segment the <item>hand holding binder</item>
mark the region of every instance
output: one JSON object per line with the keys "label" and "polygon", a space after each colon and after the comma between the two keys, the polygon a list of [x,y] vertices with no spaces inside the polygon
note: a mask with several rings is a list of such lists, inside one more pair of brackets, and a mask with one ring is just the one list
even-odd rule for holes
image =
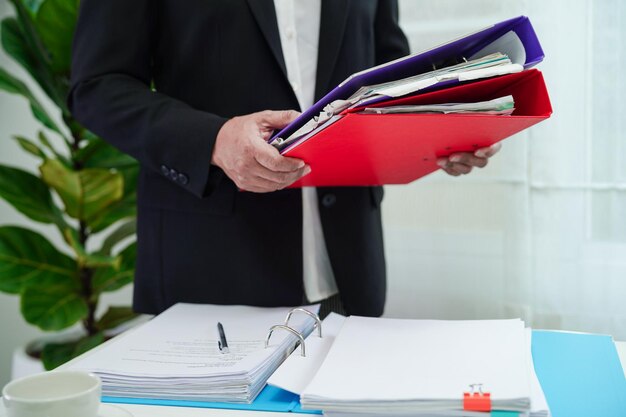
{"label": "hand holding binder", "polygon": [[497,143],[488,147],[479,149],[472,153],[468,152],[455,153],[447,157],[441,157],[437,159],[437,165],[449,175],[456,176],[469,173],[473,167],[484,168],[488,163],[489,158],[498,153],[501,148],[501,143]]}
{"label": "hand holding binder", "polygon": [[226,174],[240,189],[256,192],[272,192],[286,187],[310,172],[310,168],[302,161],[295,158],[282,156],[273,148],[266,143],[274,129],[280,129],[296,118],[299,113],[292,111],[264,111],[230,119],[222,127],[218,133],[214,147],[211,163],[221,168]]}

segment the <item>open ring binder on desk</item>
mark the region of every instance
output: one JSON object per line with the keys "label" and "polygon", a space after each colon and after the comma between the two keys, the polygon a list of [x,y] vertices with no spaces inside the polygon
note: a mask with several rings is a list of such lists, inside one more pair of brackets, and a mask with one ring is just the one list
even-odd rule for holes
{"label": "open ring binder on desk", "polygon": [[[419,388],[419,381],[425,377],[430,382],[415,392],[423,394],[436,383],[441,389],[450,386],[450,399],[460,415],[484,416],[483,412],[464,410],[464,395],[470,383],[481,381],[491,400],[491,417],[517,417],[519,412],[501,410],[505,386],[484,374],[483,366],[501,368],[506,380],[514,381],[524,379],[514,375],[509,360],[502,364],[501,356],[511,357],[511,350],[519,351],[519,342],[510,343],[510,337],[489,321],[455,322],[424,320],[403,320],[345,317],[332,313],[323,321],[324,338],[313,334],[314,320],[308,319],[307,356],[303,357],[289,345],[290,356],[271,375],[267,384],[251,403],[236,403],[203,399],[168,398],[163,390],[182,382],[173,376],[162,379],[162,386],[135,398],[110,390],[110,377],[123,378],[122,369],[127,375],[134,357],[148,362],[159,346],[150,336],[155,334],[162,340],[171,331],[174,337],[166,340],[178,348],[185,345],[198,354],[205,345],[226,362],[243,349],[231,315],[240,315],[242,327],[256,328],[260,317],[272,309],[236,306],[177,305],[146,324],[121,335],[60,368],[96,372],[103,377],[105,391],[102,401],[108,403],[228,409],[238,410],[319,414],[323,408],[303,409],[315,379],[329,377],[334,387],[322,381],[321,387],[331,396],[345,395],[345,389],[356,389],[360,397],[359,404],[385,393],[406,396],[405,388]],[[589,416],[622,417],[626,406],[626,380],[611,336],[547,331],[532,331],[525,329],[526,372],[530,372],[532,406],[530,416],[575,417]],[[221,320],[229,337],[229,346],[235,351],[225,355],[217,352],[217,337],[211,336],[199,344],[197,332],[214,331],[214,322],[207,317]],[[265,353],[272,349],[263,347],[267,329],[274,323],[281,323],[289,309],[278,309],[256,330],[258,352]],[[463,384],[454,384],[444,372],[474,368]],[[390,375],[394,378],[382,384],[381,390],[373,389],[363,376],[364,372],[373,374],[376,381]],[[453,339],[442,341],[438,326],[461,326],[449,335]],[[431,367],[431,373],[420,367],[420,373],[410,372],[415,361]],[[366,404],[368,417],[373,417],[379,404]],[[331,409],[323,411],[330,417],[343,417],[347,416]],[[285,332],[272,337],[273,344],[289,333]],[[192,334],[191,344],[184,339],[185,329]],[[295,316],[288,324],[297,328],[299,323]],[[127,348],[141,348],[141,352],[127,353]],[[197,368],[183,369],[183,374],[197,372]],[[116,369],[116,358],[125,366]],[[473,326],[487,326],[479,333]],[[431,354],[418,353],[424,349],[431,349]],[[550,415],[546,411],[545,398],[550,406]],[[446,364],[446,358],[452,358],[456,363]],[[157,356],[157,362],[162,364],[164,358]],[[475,391],[480,395],[480,387],[474,386]],[[490,349],[483,350],[483,343]],[[386,410],[386,416],[394,410]]]}
{"label": "open ring binder on desk", "polygon": [[[267,332],[274,325],[281,326],[291,307],[265,308],[261,307],[188,304],[177,304],[141,326],[119,336],[68,365],[69,369],[93,372],[103,380],[103,402],[156,405],[274,411],[288,411],[300,408],[297,396],[271,387],[266,388],[266,381],[303,340],[319,326],[314,313],[318,311],[319,305],[305,307],[314,315],[300,314],[289,319],[289,327],[295,332],[281,332],[273,335],[269,346],[265,347]],[[228,339],[229,353],[219,352],[220,333],[218,323],[222,323],[223,331]]]}

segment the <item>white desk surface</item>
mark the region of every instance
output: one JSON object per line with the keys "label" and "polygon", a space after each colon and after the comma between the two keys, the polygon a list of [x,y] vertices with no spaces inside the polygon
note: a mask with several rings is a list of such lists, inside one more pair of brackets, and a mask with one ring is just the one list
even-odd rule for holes
{"label": "white desk surface", "polygon": [[[225,417],[244,416],[269,417],[285,417],[287,413],[275,413],[252,411],[231,410],[205,409],[178,407],[146,406],[132,405],[115,405],[125,410],[132,414],[133,417]],[[626,369],[626,342],[615,342],[622,365],[622,368]],[[5,413],[4,406],[0,403],[0,417],[4,417]],[[110,417],[104,414],[98,416],[101,417]]]}

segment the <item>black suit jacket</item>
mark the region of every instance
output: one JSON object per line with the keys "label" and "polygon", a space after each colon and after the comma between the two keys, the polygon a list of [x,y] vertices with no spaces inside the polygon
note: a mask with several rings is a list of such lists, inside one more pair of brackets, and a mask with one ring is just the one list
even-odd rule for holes
{"label": "black suit jacket", "polygon": [[[75,38],[69,105],[77,120],[112,144],[136,158],[141,164],[138,192],[138,254],[133,304],[139,312],[157,313],[177,302],[192,302],[270,306],[301,304],[303,297],[302,268],[302,207],[300,190],[285,190],[267,194],[241,193],[219,168],[209,165],[216,134],[228,118],[268,109],[297,109],[299,105],[287,78],[272,0],[83,0]],[[350,314],[381,315],[384,307],[386,280],[380,212],[381,187],[319,188],[318,192],[321,221],[330,259],[345,308]],[[397,23],[398,13],[396,0],[322,0],[316,99],[355,72],[408,54],[408,43]]]}

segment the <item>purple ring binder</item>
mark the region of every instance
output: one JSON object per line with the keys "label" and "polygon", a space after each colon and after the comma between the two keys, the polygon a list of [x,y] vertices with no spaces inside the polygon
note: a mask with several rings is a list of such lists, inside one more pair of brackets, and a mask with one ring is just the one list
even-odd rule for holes
{"label": "purple ring binder", "polygon": [[278,137],[287,138],[306,123],[321,112],[325,106],[335,100],[347,98],[363,86],[376,84],[404,78],[431,70],[433,65],[450,60],[459,60],[466,56],[470,56],[510,31],[514,31],[522,42],[526,51],[525,70],[543,61],[544,53],[529,18],[525,16],[520,16],[499,23],[469,35],[426,51],[415,54],[354,74],[301,114],[297,119],[277,133],[268,142],[273,143]]}

